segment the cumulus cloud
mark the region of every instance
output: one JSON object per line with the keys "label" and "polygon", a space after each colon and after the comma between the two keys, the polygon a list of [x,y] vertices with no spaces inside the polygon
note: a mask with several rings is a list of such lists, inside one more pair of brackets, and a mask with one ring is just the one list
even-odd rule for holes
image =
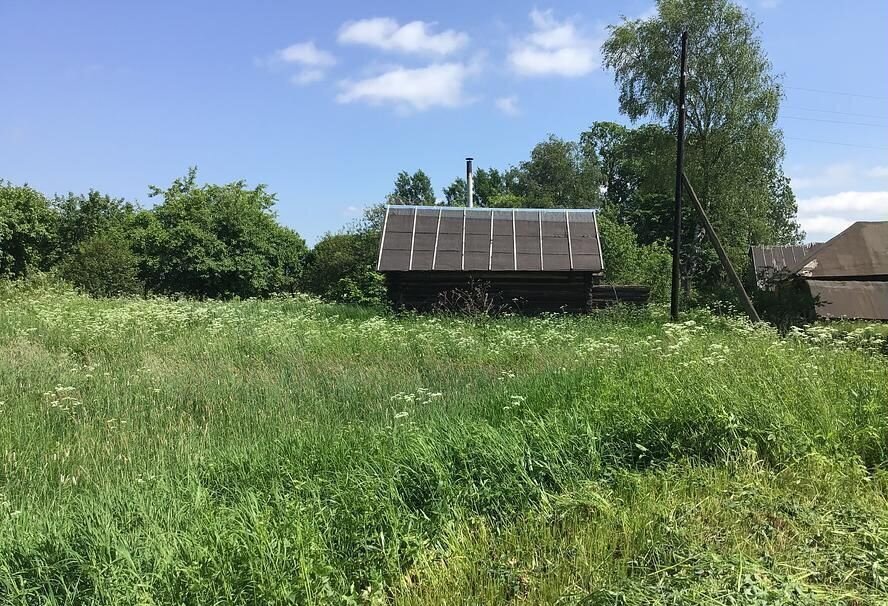
{"label": "cumulus cloud", "polygon": [[298,85],[306,85],[323,79],[326,75],[326,70],[338,62],[334,55],[317,47],[313,41],[309,41],[291,45],[274,53],[272,60],[266,63],[272,63],[294,65],[300,67],[300,71],[291,77],[291,82]]}
{"label": "cumulus cloud", "polygon": [[839,193],[798,199],[799,223],[806,232],[809,241],[822,241],[830,238],[858,220],[885,220],[888,216],[888,191],[845,191]]}
{"label": "cumulus cloud", "polygon": [[844,217],[825,215],[816,215],[812,216],[800,216],[799,221],[801,228],[805,231],[808,242],[820,241],[820,242],[828,240],[850,226],[855,220]]}
{"label": "cumulus cloud", "polygon": [[338,41],[342,44],[354,44],[370,46],[388,51],[392,51],[443,56],[451,54],[465,47],[469,41],[468,35],[462,32],[448,30],[438,33],[433,32],[435,24],[422,21],[414,21],[401,25],[394,18],[380,17],[345,23],[339,30]]}
{"label": "cumulus cloud", "polygon": [[533,10],[530,15],[534,31],[514,43],[508,57],[509,66],[517,73],[526,76],[548,76],[577,77],[589,74],[599,66],[598,41],[583,35],[572,21],[559,21],[555,19],[551,10],[545,11]]}
{"label": "cumulus cloud", "polygon": [[508,96],[495,99],[495,106],[503,113],[510,116],[517,116],[520,112],[518,105],[518,100],[516,96]]}
{"label": "cumulus cloud", "polygon": [[419,68],[394,67],[378,75],[355,81],[346,80],[341,83],[342,89],[336,100],[341,103],[363,102],[373,105],[383,105],[390,104],[403,111],[421,111],[436,107],[457,107],[468,102],[465,90],[465,84],[468,78],[477,72],[477,66],[456,62],[434,64]]}
{"label": "cumulus cloud", "polygon": [[277,57],[282,61],[286,63],[294,63],[305,66],[316,67],[330,67],[336,63],[335,57],[329,52],[319,49],[312,40],[308,42],[298,43],[277,51]]}
{"label": "cumulus cloud", "polygon": [[848,191],[839,193],[802,199],[798,202],[800,213],[813,213],[832,212],[877,214],[883,217],[888,217],[888,191],[871,191],[867,192]]}

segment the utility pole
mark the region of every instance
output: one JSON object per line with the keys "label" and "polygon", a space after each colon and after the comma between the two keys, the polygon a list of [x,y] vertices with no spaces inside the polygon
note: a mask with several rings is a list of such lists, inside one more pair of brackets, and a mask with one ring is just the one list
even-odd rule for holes
{"label": "utility pole", "polygon": [[673,247],[671,295],[671,319],[677,322],[679,312],[680,272],[681,221],[684,163],[684,146],[686,109],[685,104],[687,72],[687,54],[688,32],[684,31],[681,37],[681,45],[679,91],[677,103],[677,146],[673,236]]}

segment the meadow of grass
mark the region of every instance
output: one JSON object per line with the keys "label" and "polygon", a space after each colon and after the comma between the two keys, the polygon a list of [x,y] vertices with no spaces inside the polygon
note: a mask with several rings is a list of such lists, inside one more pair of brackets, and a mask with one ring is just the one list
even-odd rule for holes
{"label": "meadow of grass", "polygon": [[388,315],[377,310],[326,305],[304,298],[220,303],[160,300],[91,300],[60,289],[5,288],[0,307],[0,604],[301,604],[324,603],[475,604],[498,603],[621,604],[888,604],[888,372],[866,327],[836,340],[823,327],[779,338],[774,331],[698,311],[671,325],[659,310],[620,310],[583,317],[471,319]]}

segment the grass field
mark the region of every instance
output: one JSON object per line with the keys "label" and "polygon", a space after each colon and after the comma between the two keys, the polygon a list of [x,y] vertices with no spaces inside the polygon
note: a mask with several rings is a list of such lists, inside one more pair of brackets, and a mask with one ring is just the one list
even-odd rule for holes
{"label": "grass field", "polygon": [[659,310],[610,312],[588,317],[514,318],[480,321],[430,317],[390,317],[373,310],[330,306],[304,299],[215,303],[156,300],[94,301],[64,291],[6,289],[0,309],[0,604],[298,604],[331,603],[466,604],[884,604],[888,598],[888,360],[873,352],[865,330],[839,341],[814,330],[783,339],[766,329],[696,311],[681,325],[668,324]]}

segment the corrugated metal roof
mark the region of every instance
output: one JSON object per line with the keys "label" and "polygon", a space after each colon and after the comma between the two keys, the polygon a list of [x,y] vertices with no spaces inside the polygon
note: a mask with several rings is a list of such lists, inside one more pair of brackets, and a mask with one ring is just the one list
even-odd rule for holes
{"label": "corrugated metal roof", "polygon": [[868,320],[888,320],[888,282],[882,281],[850,281],[806,280],[812,296],[821,298],[816,310],[818,317],[829,318],[842,318]]}
{"label": "corrugated metal roof", "polygon": [[387,206],[381,237],[377,269],[383,271],[574,271],[602,272],[603,266],[596,211],[589,209],[503,209],[412,206]]}
{"label": "corrugated metal roof", "polygon": [[822,244],[819,243],[808,243],[810,244],[787,245],[751,246],[750,251],[754,272],[757,277],[762,276],[769,277],[778,271],[797,264]]}
{"label": "corrugated metal roof", "polygon": [[789,271],[803,277],[813,279],[888,277],[888,221],[882,222],[857,222],[812,252],[804,259],[789,267]]}

